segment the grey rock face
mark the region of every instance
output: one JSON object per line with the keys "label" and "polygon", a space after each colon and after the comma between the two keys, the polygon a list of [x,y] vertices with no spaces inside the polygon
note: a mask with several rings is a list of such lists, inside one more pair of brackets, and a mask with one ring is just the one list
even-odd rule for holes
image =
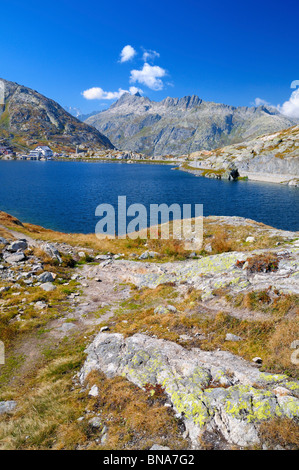
{"label": "grey rock face", "polygon": [[170,305],[165,306],[161,305],[160,305],[154,309],[154,313],[157,314],[173,313],[175,313],[177,310],[174,306]]}
{"label": "grey rock face", "polygon": [[107,110],[88,118],[85,122],[95,127],[106,135],[117,148],[144,153],[151,156],[166,155],[170,154],[175,155],[189,154],[201,149],[212,149],[239,142],[267,133],[287,128],[298,123],[297,119],[291,119],[279,114],[275,108],[260,106],[258,108],[236,107],[210,102],[205,102],[196,96],[177,98],[167,98],[160,102],[155,102],[145,97],[134,95],[125,94]]}
{"label": "grey rock face", "polygon": [[100,418],[96,417],[89,419],[89,425],[90,423],[91,427],[96,428],[97,428],[97,429],[102,427],[103,426]]}
{"label": "grey rock face", "polygon": [[[277,416],[299,417],[299,383],[288,379],[286,375],[262,373],[256,366],[226,351],[207,352],[196,348],[189,350],[169,341],[161,340],[138,334],[125,339],[121,334],[99,333],[87,350],[88,356],[80,374],[80,379],[83,384],[90,371],[99,370],[105,373],[107,377],[124,376],[139,387],[143,387],[149,383],[153,385],[161,384],[172,403],[174,409],[182,418],[194,447],[198,449],[198,437],[206,430],[220,432],[228,442],[242,447],[259,444],[259,423]],[[275,388],[279,385],[286,389],[285,395],[281,396],[281,391]]]}
{"label": "grey rock face", "polygon": [[198,169],[202,168],[211,170],[212,175],[214,169],[216,173],[221,169],[225,170],[233,165],[237,168],[241,176],[252,173],[262,173],[266,175],[270,174],[285,175],[291,178],[290,185],[295,187],[298,185],[299,171],[299,126],[295,126],[284,130],[245,141],[240,144],[229,145],[218,149],[207,152],[198,151],[191,154],[189,158],[195,161],[189,164]]}

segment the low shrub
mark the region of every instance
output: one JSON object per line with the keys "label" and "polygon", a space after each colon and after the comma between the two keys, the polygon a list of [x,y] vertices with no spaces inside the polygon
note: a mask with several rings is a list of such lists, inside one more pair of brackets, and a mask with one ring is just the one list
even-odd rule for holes
{"label": "low shrub", "polygon": [[264,253],[266,254],[257,255],[247,258],[247,271],[251,273],[255,273],[262,272],[266,273],[270,272],[274,272],[278,270],[279,260],[277,256],[271,253]]}

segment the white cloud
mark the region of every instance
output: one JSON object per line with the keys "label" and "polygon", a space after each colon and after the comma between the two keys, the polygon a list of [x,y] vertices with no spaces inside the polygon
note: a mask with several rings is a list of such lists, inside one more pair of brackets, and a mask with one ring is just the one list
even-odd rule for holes
{"label": "white cloud", "polygon": [[134,48],[130,45],[126,45],[122,50],[120,56],[120,62],[123,63],[128,61],[132,59],[136,54],[137,53]]}
{"label": "white cloud", "polygon": [[130,82],[133,83],[137,82],[142,84],[155,91],[162,90],[164,85],[161,79],[163,77],[166,75],[166,70],[158,66],[152,66],[148,63],[144,63],[142,70],[131,70]]}
{"label": "white cloud", "polygon": [[260,98],[256,98],[254,103],[256,107],[257,106],[270,106],[270,104],[265,100]]}
{"label": "white cloud", "polygon": [[119,87],[118,91],[113,92],[109,91],[107,92],[102,89],[103,88],[98,87],[94,87],[83,91],[82,95],[83,95],[85,99],[90,100],[114,100],[118,99],[125,93],[129,93],[133,95],[139,92],[140,94],[144,92],[139,88],[132,86],[128,90],[124,90],[120,88]]}
{"label": "white cloud", "polygon": [[143,58],[144,62],[148,62],[149,60],[153,60],[160,57],[160,54],[157,52],[153,50],[145,50],[143,54]]}
{"label": "white cloud", "polygon": [[82,93],[84,97],[85,98],[89,100],[95,100],[93,99],[104,100],[111,100],[120,98],[121,95],[127,91],[119,88],[119,90],[115,92],[107,92],[102,89],[102,88],[98,87],[94,87],[87,90],[86,90]]}
{"label": "white cloud", "polygon": [[293,91],[288,101],[284,102],[281,106],[279,104],[277,108],[280,112],[281,113],[289,117],[298,118],[299,118],[299,89],[295,89],[297,90]]}
{"label": "white cloud", "polygon": [[137,93],[143,94],[143,90],[134,86],[131,86],[129,89],[130,94],[135,95]]}

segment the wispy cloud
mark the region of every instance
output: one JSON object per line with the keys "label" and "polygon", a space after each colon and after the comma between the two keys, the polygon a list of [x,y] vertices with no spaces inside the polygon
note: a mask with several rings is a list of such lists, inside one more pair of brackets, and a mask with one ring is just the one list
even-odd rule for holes
{"label": "wispy cloud", "polygon": [[156,91],[163,89],[164,85],[163,81],[161,80],[166,74],[166,70],[158,66],[152,66],[146,62],[141,70],[131,70],[130,81],[132,84],[137,82],[141,84],[145,85],[149,88]]}
{"label": "wispy cloud", "polygon": [[109,91],[108,92],[99,87],[93,87],[84,91],[83,92],[82,94],[86,100],[115,100],[120,98],[124,93],[128,93],[133,95],[137,93],[138,91],[141,95],[143,92],[141,89],[134,86],[133,86],[128,89],[130,90],[125,90],[120,88],[116,91],[113,92]]}
{"label": "wispy cloud", "polygon": [[270,106],[270,104],[265,100],[260,98],[256,98],[254,102],[254,105],[257,106]]}
{"label": "wispy cloud", "polygon": [[144,50],[143,54],[143,58],[144,62],[147,62],[152,61],[156,58],[159,58],[160,56],[160,55],[157,51],[151,50]]}
{"label": "wispy cloud", "polygon": [[127,62],[133,59],[133,58],[137,53],[135,49],[130,45],[126,45],[122,50],[120,56],[120,62],[122,63]]}

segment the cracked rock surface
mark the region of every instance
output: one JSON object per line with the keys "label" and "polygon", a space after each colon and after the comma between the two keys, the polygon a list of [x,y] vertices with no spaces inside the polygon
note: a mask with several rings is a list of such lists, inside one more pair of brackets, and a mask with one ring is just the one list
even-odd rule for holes
{"label": "cracked rock surface", "polygon": [[299,416],[299,382],[290,380],[287,375],[264,373],[248,362],[226,351],[217,351],[209,352],[198,349],[187,350],[178,344],[168,341],[154,338],[141,334],[136,334],[126,339],[120,334],[99,333],[87,349],[88,355],[80,374],[80,379],[83,384],[90,371],[97,370],[104,372],[107,377],[123,376],[138,386],[143,387],[147,384],[161,384],[169,398],[174,409],[182,418],[194,448],[198,448],[198,439],[204,431],[220,433],[228,443],[243,447],[259,444],[259,427],[260,423],[276,416],[293,418]]}

